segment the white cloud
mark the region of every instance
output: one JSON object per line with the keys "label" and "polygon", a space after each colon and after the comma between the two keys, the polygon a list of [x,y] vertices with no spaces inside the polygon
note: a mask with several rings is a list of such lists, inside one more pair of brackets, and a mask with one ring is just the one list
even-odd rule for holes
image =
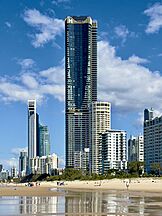
{"label": "white cloud", "polygon": [[117,26],[114,28],[114,32],[117,38],[121,39],[122,40],[122,44],[124,44],[129,36],[130,39],[131,38],[135,38],[139,36],[134,32],[129,31],[127,27],[124,25],[118,25],[120,26]]}
{"label": "white cloud", "polygon": [[28,99],[34,98],[40,103],[49,96],[52,96],[60,101],[64,101],[64,61],[61,62],[59,66],[49,68],[49,69],[42,71],[35,73],[37,72],[32,72],[32,66],[36,64],[35,63],[31,58],[29,62],[25,60],[21,60],[22,69],[19,75],[9,78],[11,77],[0,77],[0,99],[6,102],[19,101],[25,102],[26,103]]}
{"label": "white cloud", "polygon": [[[124,60],[116,55],[115,47],[113,47],[106,41],[99,41],[98,44],[98,100],[107,100],[111,102],[114,109],[120,111],[139,112],[143,111],[144,108],[148,108],[152,107],[158,110],[162,110],[161,100],[162,90],[162,77],[159,72],[156,71],[154,72],[150,70],[143,64],[148,62],[147,59],[141,58],[135,55],[130,56],[128,59]],[[52,96],[60,101],[64,101],[64,59],[62,62],[56,66],[47,69],[39,72],[27,73],[20,73],[15,79],[0,77],[0,91],[1,99],[8,102],[13,101],[22,101],[26,103],[27,100],[31,98],[35,98],[41,103],[47,96]]]}
{"label": "white cloud", "polygon": [[162,4],[158,3],[156,3],[149,8],[144,11],[144,14],[150,17],[150,18],[149,22],[145,31],[149,34],[150,33],[157,33],[160,29],[162,26]]}
{"label": "white cloud", "polygon": [[63,83],[64,85],[65,76],[64,78],[65,71],[64,66],[64,62],[62,62],[61,65],[54,67],[49,68],[46,70],[42,71],[41,70],[39,74],[43,77],[48,79],[49,82],[57,83],[62,85]]}
{"label": "white cloud", "polygon": [[40,86],[39,85],[37,81],[32,75],[28,74],[24,74],[21,76],[21,80],[22,82],[27,88],[32,89],[36,89]]}
{"label": "white cloud", "polygon": [[140,111],[147,107],[155,107],[158,109],[162,109],[161,101],[162,89],[162,77],[159,72],[152,72],[147,68],[140,64],[147,61],[142,59],[137,56],[133,56],[127,59],[128,60],[123,60],[119,57],[116,54],[115,48],[111,46],[108,42],[104,41],[100,41],[98,44],[98,58],[99,56],[98,63],[99,61],[98,68],[99,68],[98,75],[98,98],[101,100],[106,100],[110,101],[115,108],[121,111]]}
{"label": "white cloud", "polygon": [[26,10],[23,17],[25,22],[29,25],[35,28],[37,32],[33,35],[32,34],[33,39],[32,44],[35,48],[40,47],[47,43],[51,41],[55,41],[56,36],[61,36],[64,31],[64,21],[60,19],[54,18],[41,14],[38,10],[34,9],[28,9],[30,10]]}
{"label": "white cloud", "polygon": [[12,26],[10,22],[6,21],[5,24],[8,28],[12,28],[10,27]]}
{"label": "white cloud", "polygon": [[33,68],[35,65],[35,61],[33,59],[27,58],[25,59],[20,59],[18,60],[18,64],[21,66],[22,72],[25,72],[31,69],[33,69]]}
{"label": "white cloud", "polygon": [[120,38],[124,41],[122,42],[125,42],[128,35],[129,35],[129,31],[125,25],[120,25],[114,28],[114,30],[115,34]]}
{"label": "white cloud", "polygon": [[149,62],[147,59],[141,58],[135,55],[131,55],[133,56],[129,57],[128,62],[131,62],[137,64],[141,64],[144,63],[142,64],[147,63]]}

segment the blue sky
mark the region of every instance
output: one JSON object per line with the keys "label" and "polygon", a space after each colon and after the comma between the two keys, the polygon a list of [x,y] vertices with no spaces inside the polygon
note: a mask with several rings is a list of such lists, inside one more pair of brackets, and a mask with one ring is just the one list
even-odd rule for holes
{"label": "blue sky", "polygon": [[153,107],[158,116],[162,111],[162,105],[161,101],[162,97],[162,44],[161,40],[162,36],[162,1],[144,0],[137,0],[135,1],[125,0],[33,0],[35,1],[17,0],[11,1],[7,0],[1,0],[0,9],[0,58],[0,117],[1,121],[0,128],[0,163],[4,164],[5,168],[9,168],[12,164],[16,163],[19,150],[27,146],[27,99],[36,98],[38,103],[37,110],[40,116],[40,120],[42,124],[48,125],[50,131],[52,152],[57,153],[60,157],[62,163],[64,154],[64,20],[67,15],[88,15],[98,21],[98,99],[112,102],[112,127],[115,129],[122,129],[127,131],[129,136],[130,134],[135,135],[142,133],[142,127],[143,109]]}

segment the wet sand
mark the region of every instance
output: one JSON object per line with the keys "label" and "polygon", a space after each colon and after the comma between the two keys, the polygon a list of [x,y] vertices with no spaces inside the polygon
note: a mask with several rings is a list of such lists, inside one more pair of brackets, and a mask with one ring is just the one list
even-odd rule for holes
{"label": "wet sand", "polygon": [[45,187],[33,187],[17,186],[14,187],[10,186],[2,186],[4,187],[0,187],[0,196],[58,196],[63,194],[63,193],[51,190],[51,188]]}

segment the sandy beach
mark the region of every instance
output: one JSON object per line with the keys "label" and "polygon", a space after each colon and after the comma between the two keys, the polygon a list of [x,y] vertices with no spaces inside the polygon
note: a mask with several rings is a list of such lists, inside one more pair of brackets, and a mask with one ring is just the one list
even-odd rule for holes
{"label": "sandy beach", "polygon": [[28,187],[24,185],[26,184],[12,184],[14,183],[2,184],[0,186],[0,196],[54,196],[61,195],[64,193],[62,192],[57,191],[57,188],[68,189],[72,189],[97,190],[116,190],[125,191],[130,190],[128,191],[143,192],[147,192],[162,193],[162,179],[158,178],[138,178],[136,179],[113,179],[109,180],[93,181],[78,181],[80,180],[72,181],[64,181],[64,185],[59,186],[58,187],[57,182],[41,182],[41,186],[37,186],[36,187],[35,182],[33,187]]}
{"label": "sandy beach", "polygon": [[46,186],[47,187],[30,187],[15,185],[17,186],[6,185],[8,186],[4,185],[6,186],[1,186],[0,189],[0,196],[55,196],[62,195],[63,193],[55,191],[56,190],[50,190],[52,189]]}
{"label": "sandy beach", "polygon": [[141,192],[158,192],[162,193],[162,179],[158,178],[137,178],[133,179],[116,179],[96,181],[65,181],[63,186],[57,186],[56,183],[57,182],[53,183],[44,182],[42,185],[46,186],[48,185],[61,188],[72,189],[87,189],[94,190],[92,189],[99,190],[125,190]]}

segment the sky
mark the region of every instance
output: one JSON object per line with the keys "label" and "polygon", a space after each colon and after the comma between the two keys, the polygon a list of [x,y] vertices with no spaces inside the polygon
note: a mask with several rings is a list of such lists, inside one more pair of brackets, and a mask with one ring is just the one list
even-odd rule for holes
{"label": "sky", "polygon": [[64,19],[68,16],[75,16],[85,15],[90,16],[98,22],[98,100],[112,102],[112,128],[117,129],[126,130],[129,136],[142,134],[143,109],[152,107],[155,111],[155,115],[160,115],[162,111],[162,15],[162,1],[148,0],[137,0],[135,1],[125,0],[36,0],[32,1],[28,0],[16,0],[12,1],[6,0],[1,0],[0,7],[0,99],[0,161],[8,170],[12,166],[18,164],[18,160],[19,151],[23,149],[27,149],[27,99],[37,99],[37,111],[40,116],[40,122],[49,127],[51,142],[51,153],[55,152],[60,157],[60,166],[63,166],[65,145],[64,140],[64,119],[65,115],[64,108],[64,55],[65,51],[64,32]]}

